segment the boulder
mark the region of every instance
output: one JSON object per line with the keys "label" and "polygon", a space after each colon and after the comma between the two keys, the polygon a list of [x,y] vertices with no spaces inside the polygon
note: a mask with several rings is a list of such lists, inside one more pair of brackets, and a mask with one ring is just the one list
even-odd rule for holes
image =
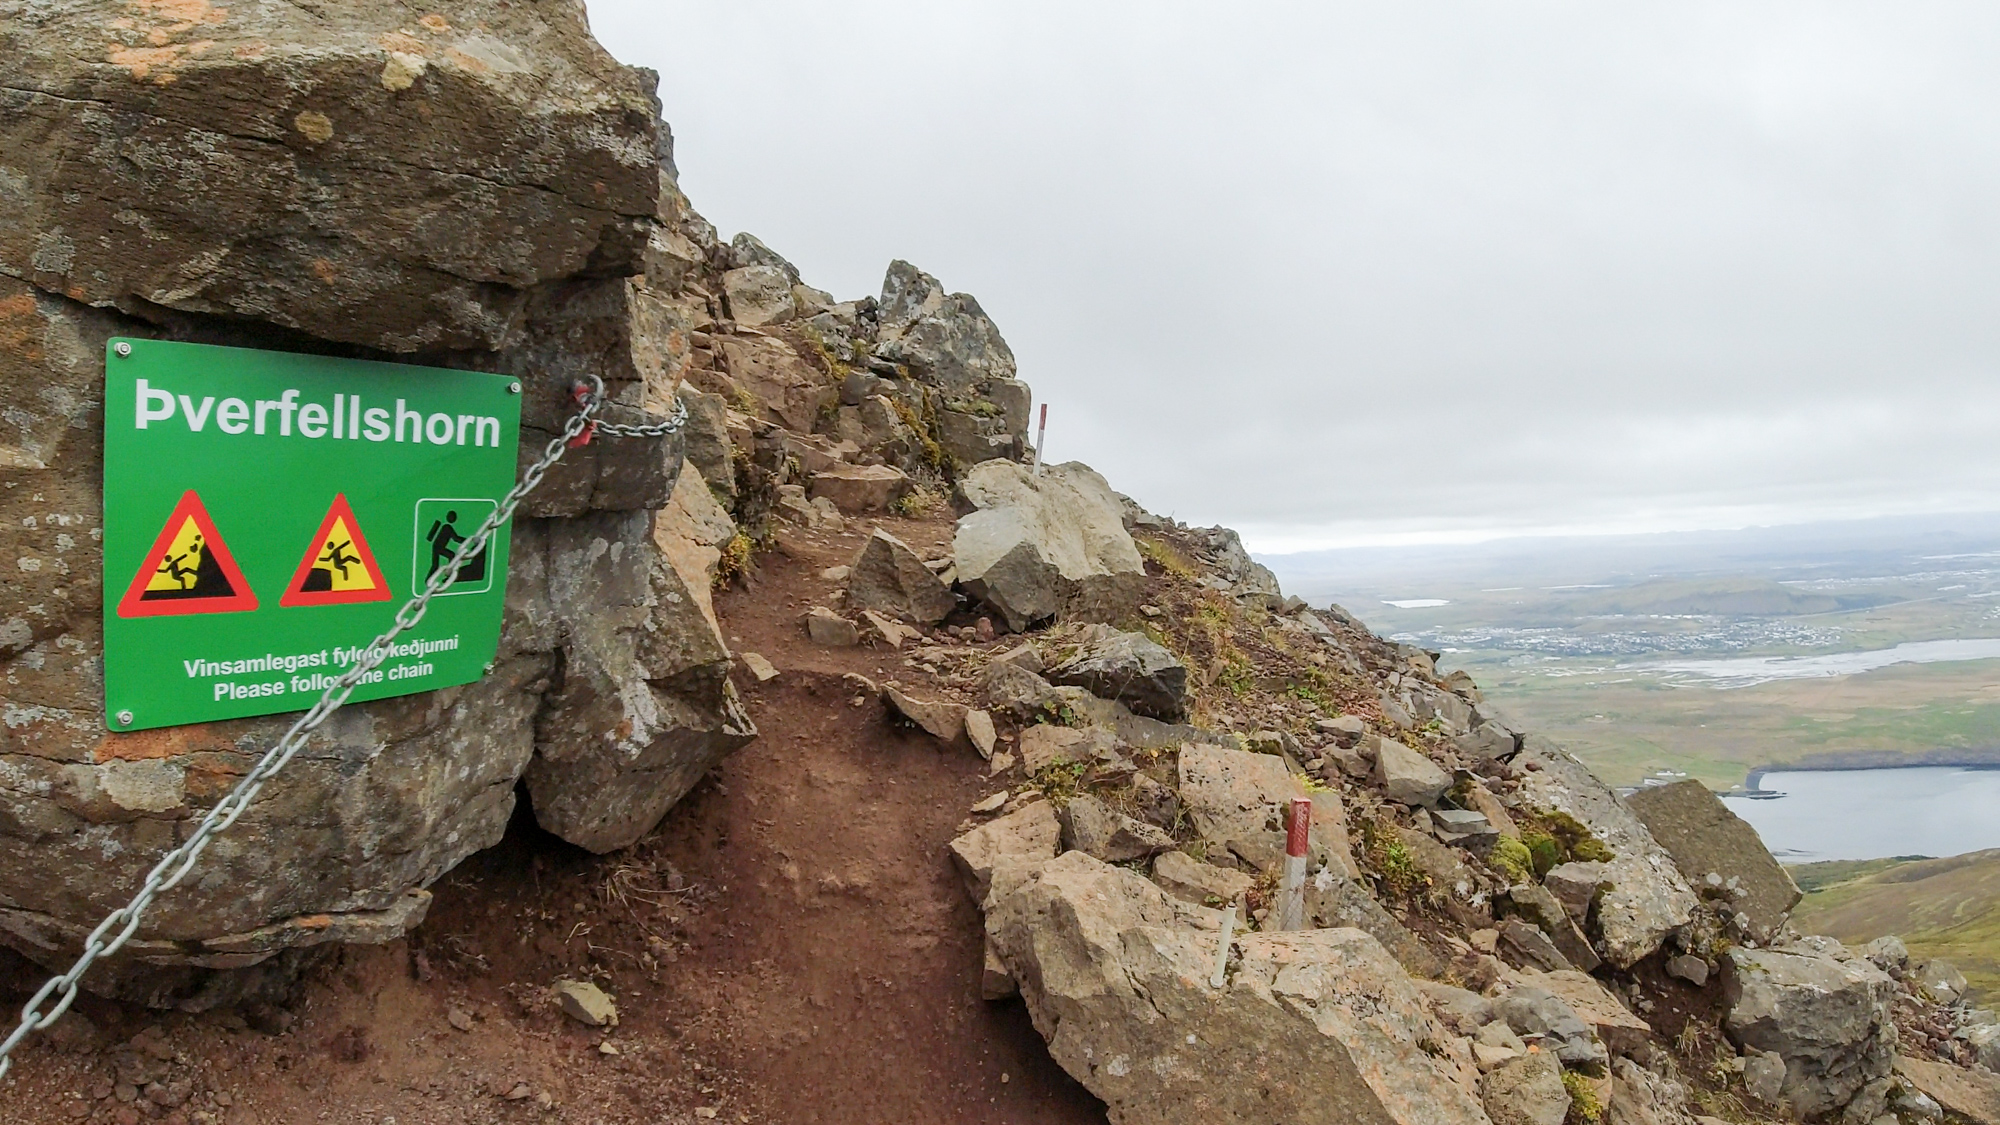
{"label": "boulder", "polygon": [[1652,1026],[1632,1012],[1609,989],[1585,972],[1573,970],[1559,970],[1534,978],[1534,984],[1556,996],[1592,1028],[1603,1043],[1613,1054],[1634,1055],[1643,1050],[1653,1035]]}
{"label": "boulder", "polygon": [[[673,221],[652,78],[618,64],[591,40],[581,12],[443,2],[423,12],[362,0],[314,11],[294,5],[46,6],[0,18],[9,75],[0,105],[0,485],[0,554],[19,563],[0,599],[7,722],[0,725],[0,939],[45,964],[67,966],[85,936],[293,721],[288,715],[107,736],[101,706],[101,445],[105,342],[115,334],[308,352],[406,357],[521,376],[524,450],[538,449],[574,408],[567,383],[587,371],[605,379],[609,422],[656,422],[669,410],[706,312],[654,283],[647,250]],[[343,707],[203,857],[195,876],[153,905],[132,943],[85,978],[86,987],[150,1004],[203,1008],[294,980],[315,946],[395,940],[425,916],[429,884],[504,834],[524,774],[544,826],[593,847],[645,832],[702,772],[755,733],[727,684],[730,661],[706,609],[720,509],[694,503],[678,437],[601,441],[571,450],[516,513],[501,648],[478,684]]]}
{"label": "boulder", "polygon": [[627,847],[651,831],[665,813],[716,764],[755,737],[756,731],[727,676],[733,664],[709,596],[720,545],[734,531],[696,473],[684,472],[668,507],[659,513],[598,513],[551,526],[546,567],[547,613],[560,624],[566,654],[561,683],[536,721],[536,753],[524,776],[539,825],[573,844],[599,853]]}
{"label": "boulder", "polygon": [[[1182,746],[1178,763],[1178,789],[1183,807],[1200,837],[1220,845],[1285,831],[1291,798],[1309,796],[1301,779],[1289,772],[1281,758],[1199,743]],[[1313,806],[1309,856],[1315,866],[1330,866],[1336,874],[1350,879],[1359,875],[1351,855],[1344,809],[1336,792],[1322,791],[1310,794]]]}
{"label": "boulder", "polygon": [[1415,977],[1436,978],[1448,969],[1445,960],[1432,951],[1411,931],[1386,910],[1359,881],[1349,878],[1339,878],[1330,869],[1308,879],[1305,894],[1306,916],[1316,928],[1353,928],[1362,930],[1377,940],[1404,969]]}
{"label": "boulder", "polygon": [[0,96],[0,182],[11,185],[0,225],[0,272],[90,306],[168,310],[280,325],[311,336],[393,353],[503,347],[540,286],[575,278],[635,275],[661,196],[660,158],[666,150],[650,75],[619,64],[592,39],[582,9],[535,10],[444,0],[419,22],[402,5],[360,0],[315,10],[294,5],[141,6],[119,21],[90,5],[37,8],[0,20],[0,56],[9,60],[7,89]]}
{"label": "boulder", "polygon": [[945,744],[956,744],[965,739],[966,718],[969,709],[966,705],[947,700],[941,701],[920,700],[908,695],[895,686],[883,688],[882,698],[889,713],[921,729]]}
{"label": "boulder", "polygon": [[984,908],[992,892],[1008,893],[1041,864],[1058,855],[1062,832],[1053,807],[1045,800],[1036,800],[953,839],[948,849],[972,900]]}
{"label": "boulder", "polygon": [[1064,762],[1087,763],[1117,756],[1112,738],[1100,731],[1043,724],[1037,724],[1021,729],[1018,745],[1024,766],[1028,773],[1035,774],[1052,765]]}
{"label": "boulder", "polygon": [[1911,962],[1909,951],[1900,938],[1894,935],[1885,935],[1867,943],[1861,951],[1870,961],[1893,977],[1900,978]]}
{"label": "boulder", "polygon": [[1056,716],[1063,703],[1063,696],[1043,678],[1014,662],[1003,659],[990,663],[982,686],[981,699],[989,710],[1010,716],[1020,723]]}
{"label": "boulder", "polygon": [[1691,779],[1667,785],[1640,788],[1626,799],[1627,805],[1691,883],[1705,880],[1710,873],[1718,874],[1733,891],[1729,909],[1748,916],[1748,933],[1758,942],[1768,942],[1782,927],[1802,895],[1787,872],[1768,852],[1754,828],[1730,811],[1701,781]]}
{"label": "boulder", "polygon": [[1238,871],[1200,862],[1182,852],[1169,850],[1159,854],[1153,861],[1153,874],[1155,882],[1171,895],[1196,904],[1221,906],[1239,900],[1256,884],[1254,879]]}
{"label": "boulder", "polygon": [[809,636],[815,643],[830,647],[854,647],[860,644],[861,638],[860,631],[854,622],[824,607],[815,606],[804,615],[803,622]]}
{"label": "boulder", "polygon": [[1587,926],[1592,906],[1600,894],[1613,888],[1606,863],[1590,861],[1572,861],[1555,866],[1543,878],[1543,885],[1555,898],[1579,928]]}
{"label": "boulder", "polygon": [[1812,1116],[1843,1107],[1864,1085],[1889,1075],[1897,1036],[1889,1008],[1897,992],[1893,980],[1863,958],[1838,960],[1809,945],[1767,949],[1730,948],[1724,958],[1726,1015],[1722,1027],[1739,1046],[1779,1054],[1787,1065],[1782,1094],[1798,1114]]}
{"label": "boulder", "polygon": [[1963,973],[1951,963],[1942,959],[1932,959],[1920,965],[1914,977],[1919,986],[1940,1004],[1953,1005],[1966,994],[1968,983]]}
{"label": "boulder", "polygon": [[964,727],[968,739],[983,759],[991,759],[996,745],[997,734],[991,717],[985,710],[970,709],[965,714]]}
{"label": "boulder", "polygon": [[1424,755],[1397,741],[1382,738],[1378,744],[1375,765],[1375,780],[1389,799],[1411,806],[1431,806],[1451,787],[1452,778]]}
{"label": "boulder", "polygon": [[1532,1052],[1499,1066],[1486,1076],[1481,1085],[1484,1108],[1494,1125],[1562,1125],[1569,1113],[1572,1100],[1563,1081],[1562,1066],[1548,1052]]}
{"label": "boulder", "polygon": [[1105,862],[1118,863],[1147,858],[1172,849],[1175,841],[1161,829],[1114,810],[1092,796],[1080,795],[1071,798],[1059,814],[1065,847],[1082,851]]}
{"label": "boulder", "polygon": [[1540,927],[1519,918],[1505,918],[1497,926],[1497,952],[1511,964],[1521,968],[1531,967],[1544,972],[1570,968],[1570,964],[1557,948],[1552,940]]}
{"label": "boulder", "polygon": [[854,557],[847,576],[848,604],[857,608],[873,610],[919,624],[932,625],[943,620],[958,604],[949,587],[939,580],[918,554],[889,532],[875,529]]}
{"label": "boulder", "polygon": [[613,1000],[594,983],[568,980],[562,980],[555,983],[552,990],[564,1014],[577,1021],[591,1027],[615,1027],[618,1023],[617,1011]]}
{"label": "boulder", "polygon": [[[886,273],[880,298],[877,356],[891,363],[906,365],[915,378],[940,390],[949,402],[971,400],[998,383],[1012,380],[1016,370],[1015,359],[998,330],[974,298],[966,294],[947,294],[938,280],[905,261],[892,261]],[[1014,434],[1025,434],[1027,410],[1022,406]]]}
{"label": "boulder", "polygon": [[722,285],[732,319],[741,325],[758,326],[782,323],[796,318],[797,310],[792,291],[792,279],[782,270],[768,265],[751,265],[726,271],[722,276]]}
{"label": "boulder", "polygon": [[816,499],[826,499],[836,505],[842,513],[873,512],[887,511],[912,490],[914,484],[906,474],[890,466],[877,465],[873,466],[841,466],[829,469],[812,477],[809,488],[810,495]]}
{"label": "boulder", "polygon": [[1122,522],[1116,498],[1102,477],[1079,463],[1045,466],[1038,477],[1016,462],[992,460],[975,466],[960,479],[960,490],[973,511],[959,519],[953,545],[956,573],[964,590],[993,609],[1017,632],[1061,614],[1088,620],[1118,620],[1134,612],[1145,583],[1143,561]]}
{"label": "boulder", "polygon": [[1506,894],[1514,910],[1545,933],[1570,965],[1588,972],[1598,968],[1600,959],[1565,909],[1546,887],[1530,883],[1511,887]]}
{"label": "boulder", "polygon": [[1632,812],[1579,761],[1547,740],[1527,735],[1515,764],[1524,766],[1515,796],[1531,807],[1567,813],[1586,827],[1614,854],[1606,864],[1605,876],[1613,886],[1598,899],[1597,918],[1604,960],[1624,969],[1657,950],[1667,934],[1686,924],[1692,917],[1697,898],[1671,859]]}
{"label": "boulder", "polygon": [[707,390],[724,395],[755,420],[777,424],[798,433],[811,433],[822,410],[837,400],[838,390],[785,339],[762,335],[717,336],[716,345],[727,367],[727,377],[712,378],[699,372],[691,376]]}
{"label": "boulder", "polygon": [[2000,1125],[2000,1077],[1988,1070],[1961,1068],[1948,1063],[1931,1061],[1900,1055],[1894,1062],[1894,1071],[1915,1090],[1931,1099],[1944,1109],[1978,1125]]}
{"label": "boulder", "polygon": [[1690,954],[1681,954],[1667,959],[1664,964],[1664,970],[1668,976],[1684,981],[1698,989],[1705,986],[1711,971],[1707,962],[1700,957]]}
{"label": "boulder", "polygon": [[1134,713],[1170,722],[1179,722],[1186,717],[1188,705],[1188,674],[1186,666],[1167,649],[1142,634],[1115,631],[1107,627],[1085,641],[1077,651],[1042,674],[1051,684],[1081,687],[1099,697],[1124,703]]}
{"label": "boulder", "polygon": [[1208,986],[1218,937],[1215,913],[1177,901],[1137,874],[1072,851],[1044,865],[1037,876],[990,905],[987,930],[1057,1063],[1105,1103],[1115,1125],[1147,1125],[1205,1120],[1480,1125],[1488,1120],[1450,1063],[1429,1053],[1449,1039],[1410,980],[1371,937],[1352,929],[1245,934],[1235,942],[1240,954],[1221,989]]}
{"label": "boulder", "polygon": [[1517,985],[1495,1000],[1495,1013],[1514,1031],[1532,1044],[1538,1041],[1564,1063],[1576,1066],[1601,1065],[1609,1061],[1605,1046],[1596,1036],[1594,1029],[1563,999],[1550,990],[1539,986],[1539,978],[1529,978],[1537,982]]}

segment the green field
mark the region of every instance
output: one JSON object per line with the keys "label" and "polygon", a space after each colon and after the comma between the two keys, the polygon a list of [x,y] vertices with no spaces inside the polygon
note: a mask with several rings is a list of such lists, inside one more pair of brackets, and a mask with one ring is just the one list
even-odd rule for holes
{"label": "green field", "polygon": [[1964,972],[1975,991],[1984,999],[2000,997],[2000,849],[1943,859],[1879,860],[1801,865],[1790,870],[1806,895],[1794,914],[1794,921],[1802,931],[1827,934],[1853,946],[1886,934],[1900,935],[1916,959],[1944,958]]}

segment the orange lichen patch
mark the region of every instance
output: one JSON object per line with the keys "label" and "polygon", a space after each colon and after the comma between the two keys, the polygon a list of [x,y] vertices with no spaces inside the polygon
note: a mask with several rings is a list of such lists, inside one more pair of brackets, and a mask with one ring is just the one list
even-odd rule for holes
{"label": "orange lichen patch", "polygon": [[195,754],[187,763],[184,773],[184,792],[188,801],[198,805],[209,805],[219,800],[235,787],[247,769],[248,759],[240,755],[228,755],[212,752]]}
{"label": "orange lichen patch", "polygon": [[338,278],[338,271],[330,260],[323,258],[315,258],[311,264],[311,268],[318,278],[328,284],[333,284]]}
{"label": "orange lichen patch", "polygon": [[465,70],[475,74],[487,74],[492,71],[492,67],[484,61],[455,48],[447,48],[445,52],[447,59]]}
{"label": "orange lichen patch", "polygon": [[435,33],[442,33],[447,32],[451,29],[451,25],[445,17],[438,13],[430,13],[420,19],[419,24],[426,29]]}
{"label": "orange lichen patch", "polygon": [[106,54],[112,64],[126,68],[136,80],[151,79],[155,84],[166,85],[177,79],[176,71],[188,61],[214,46],[214,40],[201,40],[189,44],[158,47],[134,47],[112,46]]}
{"label": "orange lichen patch", "polygon": [[428,45],[409,33],[397,31],[383,34],[378,40],[378,44],[386,51],[407,53],[422,56],[428,53]]}
{"label": "orange lichen patch", "polygon": [[30,293],[0,299],[0,351],[11,353],[31,364],[43,359],[42,340],[46,326],[38,312],[34,298]]}
{"label": "orange lichen patch", "polygon": [[209,731],[205,725],[196,725],[117,734],[106,733],[91,749],[90,758],[92,762],[153,760],[186,756],[205,751],[227,751],[232,748],[229,740]]}
{"label": "orange lichen patch", "polygon": [[297,929],[312,930],[324,930],[330,928],[333,924],[333,919],[330,915],[322,914],[299,916],[291,919],[291,925]]}

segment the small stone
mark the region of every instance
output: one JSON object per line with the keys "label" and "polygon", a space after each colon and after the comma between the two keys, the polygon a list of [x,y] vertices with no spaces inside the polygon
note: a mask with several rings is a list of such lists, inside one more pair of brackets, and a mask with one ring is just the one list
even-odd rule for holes
{"label": "small stone", "polygon": [[989,769],[989,776],[996,776],[1013,767],[1016,760],[1013,753],[1002,751],[994,754],[991,760],[991,765]]}
{"label": "small stone", "polygon": [[969,811],[975,814],[982,814],[994,812],[1004,806],[1010,794],[1008,790],[1002,790],[974,804]]}
{"label": "small stone", "polygon": [[997,635],[995,627],[991,619],[987,617],[980,617],[974,625],[974,636],[980,643],[987,643],[993,641]]}
{"label": "small stone", "polygon": [[1467,939],[1472,948],[1483,954],[1492,954],[1496,949],[1499,936],[1498,930],[1491,928],[1482,928],[1471,932]]}
{"label": "small stone", "polygon": [[597,1027],[618,1025],[618,1018],[614,1001],[595,985],[587,982],[561,980],[552,986],[564,1014],[589,1026]]}
{"label": "small stone", "polygon": [[607,1039],[598,1044],[598,1051],[602,1054],[608,1056],[617,1056],[621,1054],[619,1049],[612,1040]]}
{"label": "small stone", "polygon": [[531,1097],[533,1092],[530,1086],[525,1083],[515,1083],[503,1096],[506,1101],[520,1101]]}
{"label": "small stone", "polygon": [[828,581],[839,582],[846,580],[852,572],[852,568],[846,564],[827,568],[820,572],[820,577]]}
{"label": "small stone", "polygon": [[699,1107],[694,1110],[695,1117],[706,1120],[715,1119],[718,1111],[714,1108],[710,1107]]}
{"label": "small stone", "polygon": [[964,725],[967,736],[982,758],[990,760],[993,756],[997,736],[991,716],[984,710],[974,709],[967,712],[965,716]]}
{"label": "small stone", "polygon": [[823,607],[814,607],[805,616],[805,624],[808,634],[814,642],[830,647],[857,647],[860,642],[860,632],[853,622]]}
{"label": "small stone", "polygon": [[778,669],[766,658],[760,654],[752,652],[746,652],[741,654],[744,665],[758,682],[768,682],[779,675]]}
{"label": "small stone", "polygon": [[917,629],[871,609],[861,611],[861,618],[871,641],[879,641],[899,651],[904,642],[919,639],[923,635]]}
{"label": "small stone", "polygon": [[1685,981],[1698,989],[1706,984],[1710,968],[1702,958],[1689,954],[1683,954],[1668,959],[1665,965],[1665,971],[1669,976]]}
{"label": "small stone", "polygon": [[473,1017],[462,1009],[455,1007],[449,1007],[446,1012],[446,1019],[449,1025],[460,1032],[471,1032],[473,1028]]}

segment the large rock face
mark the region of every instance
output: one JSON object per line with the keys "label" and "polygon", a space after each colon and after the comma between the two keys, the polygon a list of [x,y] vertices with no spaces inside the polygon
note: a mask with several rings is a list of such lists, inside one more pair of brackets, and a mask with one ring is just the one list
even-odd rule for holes
{"label": "large rock face", "polygon": [[1747,919],[1749,935],[1759,942],[1769,941],[1785,923],[1802,894],[1782,866],[1771,856],[1753,827],[1736,816],[1699,780],[1688,780],[1669,785],[1639,789],[1626,802],[1691,883],[1709,882],[1729,897],[1728,904]]}
{"label": "large rock face", "polygon": [[618,64],[591,39],[580,6],[452,0],[422,10],[371,0],[320,6],[280,4],[130,4],[91,0],[57,5],[9,4],[0,35],[10,77],[0,95],[0,177],[9,205],[0,209],[0,272],[85,303],[142,313],[150,306],[253,320],[390,352],[503,346],[533,287],[569,277],[635,274],[659,195],[657,109],[647,76]]}
{"label": "large rock face", "polygon": [[1539,736],[1528,736],[1516,765],[1536,764],[1537,769],[1524,771],[1520,795],[1534,806],[1566,813],[1586,825],[1615,855],[1606,865],[1605,878],[1614,885],[1599,899],[1598,914],[1606,960],[1623,969],[1656,951],[1667,934],[1690,921],[1697,898],[1670,857],[1616,795],[1570,754]]}
{"label": "large rock face", "polygon": [[1112,620],[1135,611],[1144,584],[1144,566],[1136,546],[1123,524],[1118,498],[1102,477],[1079,462],[1045,467],[1040,475],[1010,461],[992,460],[975,466],[960,482],[960,489],[974,511],[960,519],[953,544],[957,577],[966,590],[1001,614],[1016,632],[1060,614],[1087,620]]}
{"label": "large rock face", "polygon": [[1209,987],[1219,933],[1216,912],[1181,903],[1135,873],[1071,851],[1044,865],[1035,877],[989,907],[988,934],[1058,1063],[1106,1103],[1110,1120],[1120,1125],[1216,1120],[1378,1125],[1486,1125],[1487,1118],[1461,1074],[1428,1052],[1449,1039],[1410,980],[1374,939],[1353,928],[1243,935],[1223,988]]}
{"label": "large rock face", "polygon": [[732,662],[710,605],[709,585],[719,547],[735,530],[694,471],[684,470],[670,506],[662,512],[602,513],[553,525],[547,578],[549,608],[563,635],[566,662],[537,739],[535,760],[525,775],[539,823],[553,833],[595,852],[611,851],[634,844],[715,764],[755,736],[727,678]]}
{"label": "large rock face", "polygon": [[1780,1055],[1787,1066],[1781,1093],[1800,1115],[1811,1116],[1841,1107],[1870,1082],[1890,1074],[1897,1038],[1890,1007],[1898,991],[1892,979],[1865,959],[1848,955],[1829,939],[1812,939],[1812,943],[1776,949],[1730,948],[1725,961],[1725,998],[1729,1008],[1722,1026],[1739,1045]]}
{"label": "large rock face", "polygon": [[[10,74],[0,94],[0,544],[13,576],[0,598],[0,940],[47,965],[67,964],[81,939],[289,726],[290,715],[110,736],[102,720],[100,503],[103,358],[110,335],[395,358],[523,376],[523,457],[533,456],[574,406],[567,387],[586,372],[605,379],[610,421],[654,421],[668,411],[714,309],[694,283],[710,233],[674,187],[647,74],[619,66],[590,39],[579,6],[447,1],[421,10],[385,5],[87,3],[7,6],[0,32]],[[546,825],[583,844],[604,847],[644,832],[699,773],[751,733],[727,686],[728,656],[705,603],[723,520],[672,500],[685,474],[679,441],[619,438],[572,449],[516,517],[503,637],[493,670],[480,684],[343,708],[204,857],[194,876],[157,902],[126,954],[86,978],[92,988],[155,1003],[203,1007],[298,970],[303,950],[331,941],[388,941],[424,917],[427,884],[503,834],[525,772]]]}

